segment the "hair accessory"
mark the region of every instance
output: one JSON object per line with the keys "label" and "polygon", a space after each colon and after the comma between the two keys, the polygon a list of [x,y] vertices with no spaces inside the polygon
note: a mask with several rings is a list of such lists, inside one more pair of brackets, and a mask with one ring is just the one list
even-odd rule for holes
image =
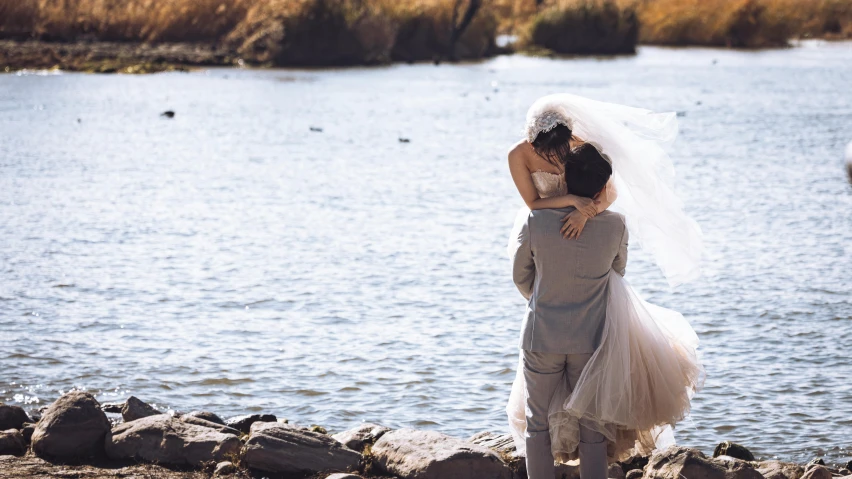
{"label": "hair accessory", "polygon": [[557,110],[546,110],[537,115],[528,118],[525,128],[525,134],[528,141],[532,143],[540,133],[550,131],[558,125],[561,124],[573,130],[573,120],[568,116]]}

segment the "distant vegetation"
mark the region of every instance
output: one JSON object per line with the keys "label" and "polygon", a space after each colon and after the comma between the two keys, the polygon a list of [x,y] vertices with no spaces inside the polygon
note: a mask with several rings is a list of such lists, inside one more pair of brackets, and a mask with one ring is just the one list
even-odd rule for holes
{"label": "distant vegetation", "polygon": [[782,46],[795,37],[852,38],[852,0],[381,0],[0,0],[0,39],[37,40],[52,42],[90,42],[202,43],[226,51],[250,63],[307,66],[373,64],[394,61],[455,60],[482,58],[502,51],[496,46],[497,35],[506,34],[518,39],[511,48],[530,51],[577,54],[605,54],[633,52],[637,43],[745,47]]}

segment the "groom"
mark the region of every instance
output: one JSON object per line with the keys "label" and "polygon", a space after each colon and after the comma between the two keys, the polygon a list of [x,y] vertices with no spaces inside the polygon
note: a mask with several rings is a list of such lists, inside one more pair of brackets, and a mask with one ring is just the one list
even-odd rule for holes
{"label": "groom", "polygon": [[[520,292],[529,302],[521,331],[520,347],[523,351],[523,370],[526,386],[526,460],[529,479],[555,479],[555,470],[548,427],[548,410],[551,398],[560,381],[568,381],[569,389],[573,388],[600,341],[600,336],[605,318],[608,292],[607,279],[610,268],[624,276],[626,266],[628,234],[623,216],[606,210],[588,221],[580,237],[575,240],[565,240],[560,232],[563,217],[574,208],[555,210],[535,210],[531,212],[519,235],[513,263],[513,279]],[[579,148],[565,165],[565,177],[569,193],[593,199],[603,190],[612,173],[611,165],[592,144],[585,144]],[[586,421],[580,420],[580,479],[607,479],[607,449],[605,436],[586,427]]]}

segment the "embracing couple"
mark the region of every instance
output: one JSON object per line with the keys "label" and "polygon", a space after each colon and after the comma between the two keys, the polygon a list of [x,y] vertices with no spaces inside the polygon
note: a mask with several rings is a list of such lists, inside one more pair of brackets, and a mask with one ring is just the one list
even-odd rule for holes
{"label": "embracing couple", "polygon": [[[608,463],[651,452],[674,442],[672,427],[689,413],[691,397],[703,383],[703,371],[697,356],[697,335],[680,313],[643,302],[623,277],[626,269],[628,238],[636,239],[649,252],[673,286],[696,278],[702,249],[700,229],[684,212],[672,187],[673,169],[663,145],[673,140],[677,132],[676,115],[599,102],[568,94],[542,97],[528,110],[525,137],[509,151],[510,174],[527,206],[519,214],[509,242],[514,282],[528,304],[521,330],[519,366],[506,411],[518,451],[525,452],[529,479],[555,479],[555,463],[579,459],[581,479],[606,479]],[[608,211],[614,205],[622,214]]]}

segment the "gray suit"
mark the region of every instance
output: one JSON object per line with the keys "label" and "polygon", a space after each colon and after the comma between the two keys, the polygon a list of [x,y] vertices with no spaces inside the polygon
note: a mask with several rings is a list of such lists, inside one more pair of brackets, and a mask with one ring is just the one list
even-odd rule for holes
{"label": "gray suit", "polygon": [[[533,210],[520,231],[513,260],[513,279],[521,294],[529,301],[521,332],[520,347],[523,351],[524,373],[527,403],[527,433],[526,442],[528,475],[530,479],[553,479],[555,474],[547,417],[550,401],[560,381],[567,381],[569,389],[573,389],[585,365],[598,345],[605,318],[608,293],[608,275],[611,269],[624,276],[627,259],[627,231],[623,215],[606,211],[589,220],[578,240],[566,240],[561,236],[562,217],[574,208],[559,210]],[[586,426],[587,422],[580,420],[580,479],[606,479],[606,445],[604,436]]]}

